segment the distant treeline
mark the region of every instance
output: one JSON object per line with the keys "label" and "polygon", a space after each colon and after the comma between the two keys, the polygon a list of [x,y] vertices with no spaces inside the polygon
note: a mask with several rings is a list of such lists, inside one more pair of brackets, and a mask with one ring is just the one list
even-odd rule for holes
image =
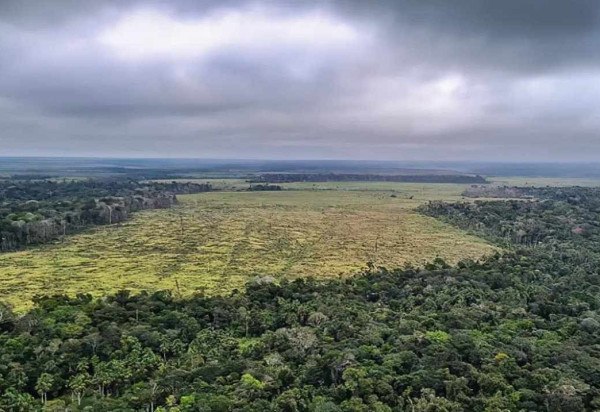
{"label": "distant treeline", "polygon": [[463,196],[470,197],[504,198],[525,199],[539,198],[544,199],[563,200],[571,203],[597,195],[597,189],[593,188],[576,187],[566,187],[562,188],[550,187],[522,187],[500,186],[492,186],[474,185],[463,192]]}
{"label": "distant treeline", "polygon": [[113,224],[126,220],[131,212],[145,209],[168,208],[177,202],[176,195],[211,191],[211,184],[181,183],[177,182],[167,183],[141,183],[134,181],[110,181],[106,182],[93,180],[60,182],[41,180],[24,182],[5,181],[0,183],[0,252],[15,250],[28,245],[44,243],[93,225]]}
{"label": "distant treeline", "polygon": [[482,184],[488,183],[486,179],[479,175],[438,175],[434,174],[412,175],[389,175],[367,174],[347,174],[325,173],[306,174],[286,173],[272,173],[256,176],[251,179],[252,183],[266,182],[271,183],[313,182],[324,182],[337,181],[335,182],[362,181],[393,182],[426,183],[459,183]]}
{"label": "distant treeline", "polygon": [[266,184],[251,184],[248,189],[250,191],[278,191],[282,190],[282,187],[278,185]]}

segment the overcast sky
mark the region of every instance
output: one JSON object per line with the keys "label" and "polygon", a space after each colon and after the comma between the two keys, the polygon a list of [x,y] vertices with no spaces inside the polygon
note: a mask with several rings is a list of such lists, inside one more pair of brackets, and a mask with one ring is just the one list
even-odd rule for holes
{"label": "overcast sky", "polygon": [[517,161],[531,160],[600,161],[600,1],[527,0],[285,1],[258,1],[0,0],[0,155],[108,156],[295,159],[478,160]]}

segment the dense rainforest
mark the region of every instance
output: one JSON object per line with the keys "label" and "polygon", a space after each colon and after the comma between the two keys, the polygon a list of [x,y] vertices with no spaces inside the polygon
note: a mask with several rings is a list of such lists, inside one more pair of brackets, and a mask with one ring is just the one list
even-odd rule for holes
{"label": "dense rainforest", "polygon": [[143,183],[132,180],[71,180],[59,181],[37,179],[33,180],[0,180],[0,252],[14,250],[33,244],[44,243],[93,225],[111,224],[126,220],[131,212],[144,209],[169,207],[176,202],[176,194],[205,192],[211,190],[210,184],[182,183],[177,182],[167,183]]}
{"label": "dense rainforest", "polygon": [[421,268],[388,269],[371,267],[363,276],[327,281],[300,279],[292,281],[257,278],[229,296],[181,298],[166,292],[134,295],[124,292],[100,300],[87,295],[40,297],[31,311],[17,316],[5,305],[0,308],[0,410],[13,411],[45,410],[50,411],[282,411],[338,412],[371,411],[591,411],[600,409],[600,189],[564,188],[560,189],[523,189],[533,200],[503,200],[453,204],[433,202],[423,207],[422,212],[484,236],[504,247],[505,251],[481,262],[465,261],[451,268],[439,259]]}

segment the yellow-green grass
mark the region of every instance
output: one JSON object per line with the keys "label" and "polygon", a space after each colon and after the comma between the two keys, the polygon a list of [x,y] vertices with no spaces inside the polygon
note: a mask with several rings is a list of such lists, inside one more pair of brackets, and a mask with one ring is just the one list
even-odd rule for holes
{"label": "yellow-green grass", "polygon": [[[450,196],[453,200],[460,198],[460,194],[470,185],[460,184],[422,183],[394,182],[358,181],[349,181],[347,182],[300,182],[278,183],[275,185],[281,186],[285,190],[331,190],[354,191],[378,191],[401,192],[407,197],[413,195],[419,196],[421,200],[438,199],[450,200]],[[210,183],[214,189],[225,191],[235,191],[248,189],[250,185],[246,179],[184,178],[186,179],[167,179],[151,180],[154,182],[165,183],[169,183],[174,181],[184,183]]]}
{"label": "yellow-green grass", "polygon": [[457,200],[466,186],[397,184],[384,191],[379,183],[365,184],[362,190],[340,190],[353,185],[340,184],[339,190],[289,190],[278,192],[216,192],[179,196],[180,205],[172,209],[142,211],[124,224],[97,228],[84,233],[68,237],[57,243],[0,255],[0,300],[7,301],[19,310],[27,308],[36,294],[77,293],[107,294],[123,289],[135,291],[170,289],[176,294],[188,295],[201,290],[211,294],[226,293],[241,287],[253,276],[289,277],[308,276],[327,278],[350,275],[364,269],[369,261],[390,268],[411,264],[419,265],[438,257],[452,263],[465,258],[476,259],[495,251],[494,247],[482,240],[431,218],[419,214],[413,209],[424,201],[434,199]]}

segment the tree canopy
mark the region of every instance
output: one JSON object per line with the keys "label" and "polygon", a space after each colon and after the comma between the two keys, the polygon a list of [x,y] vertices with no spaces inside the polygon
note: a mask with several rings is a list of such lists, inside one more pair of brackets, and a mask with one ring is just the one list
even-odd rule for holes
{"label": "tree canopy", "polygon": [[167,292],[131,294],[126,291],[97,300],[87,295],[39,297],[33,310],[18,316],[5,305],[0,308],[0,410],[44,410],[193,411],[589,411],[600,409],[600,215],[600,190],[569,188],[536,191],[534,200],[492,201],[459,204],[431,203],[421,211],[475,232],[505,246],[507,251],[480,262],[465,261],[451,267],[439,258],[422,268],[385,269],[376,267],[357,277],[325,281],[304,278],[292,281],[257,278],[229,296],[197,296],[180,300]]}

